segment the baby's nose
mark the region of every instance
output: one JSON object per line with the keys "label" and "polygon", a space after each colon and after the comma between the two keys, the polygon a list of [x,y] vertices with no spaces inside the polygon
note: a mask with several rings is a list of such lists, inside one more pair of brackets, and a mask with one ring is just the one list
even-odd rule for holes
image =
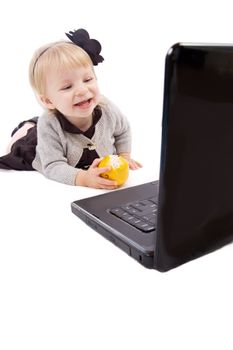
{"label": "baby's nose", "polygon": [[85,95],[87,91],[87,86],[86,88],[85,84],[82,84],[78,86],[76,90],[76,95]]}

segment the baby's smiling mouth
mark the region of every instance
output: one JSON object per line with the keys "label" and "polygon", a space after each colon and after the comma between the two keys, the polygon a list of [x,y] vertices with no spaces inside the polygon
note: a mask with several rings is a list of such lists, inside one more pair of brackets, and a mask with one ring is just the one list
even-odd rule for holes
{"label": "baby's smiling mouth", "polygon": [[91,102],[91,98],[86,100],[85,100],[74,104],[75,108],[76,106],[81,107],[85,107],[89,106],[90,102]]}

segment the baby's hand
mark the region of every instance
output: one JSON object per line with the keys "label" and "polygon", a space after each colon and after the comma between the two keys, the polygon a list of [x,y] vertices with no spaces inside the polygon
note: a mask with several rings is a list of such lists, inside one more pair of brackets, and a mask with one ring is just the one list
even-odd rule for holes
{"label": "baby's hand", "polygon": [[110,170],[112,169],[110,167],[98,168],[98,165],[101,159],[97,158],[98,159],[95,159],[91,165],[88,170],[80,170],[77,175],[76,180],[76,185],[81,186],[90,187],[100,189],[107,189],[112,190],[117,188],[117,182],[115,181],[109,180],[104,178],[100,176],[101,174]]}
{"label": "baby's hand", "polygon": [[125,159],[127,160],[129,164],[129,168],[132,170],[134,170],[138,169],[142,167],[142,164],[137,161],[134,160],[130,158],[131,159]]}
{"label": "baby's hand", "polygon": [[142,166],[142,164],[137,161],[136,161],[130,157],[130,153],[120,153],[122,154],[118,154],[123,157],[127,160],[127,161],[129,165],[129,167],[131,170],[135,170],[141,168]]}

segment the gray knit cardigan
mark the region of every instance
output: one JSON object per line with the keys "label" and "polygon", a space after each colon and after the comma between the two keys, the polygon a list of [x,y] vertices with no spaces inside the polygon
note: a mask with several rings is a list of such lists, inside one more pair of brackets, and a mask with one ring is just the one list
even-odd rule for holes
{"label": "gray knit cardigan", "polygon": [[102,115],[95,127],[95,132],[92,138],[90,139],[81,134],[74,134],[63,130],[59,121],[55,116],[46,112],[38,119],[37,132],[38,141],[36,149],[36,155],[32,165],[34,169],[42,173],[49,178],[59,182],[71,185],[75,185],[75,180],[79,169],[75,167],[82,155],[83,149],[92,145],[100,157],[110,154],[115,154],[131,152],[131,135],[129,123],[125,117],[117,107],[110,100],[106,100],[102,107]]}

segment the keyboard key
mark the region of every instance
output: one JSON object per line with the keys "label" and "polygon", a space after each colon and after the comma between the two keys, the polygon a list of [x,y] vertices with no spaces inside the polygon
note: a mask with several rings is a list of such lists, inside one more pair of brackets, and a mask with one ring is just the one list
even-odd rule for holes
{"label": "keyboard key", "polygon": [[157,217],[157,197],[151,197],[150,199],[144,200],[128,203],[120,207],[117,207],[110,210],[110,214],[111,213],[116,216],[120,219],[124,221],[145,233],[151,232],[156,229]]}

